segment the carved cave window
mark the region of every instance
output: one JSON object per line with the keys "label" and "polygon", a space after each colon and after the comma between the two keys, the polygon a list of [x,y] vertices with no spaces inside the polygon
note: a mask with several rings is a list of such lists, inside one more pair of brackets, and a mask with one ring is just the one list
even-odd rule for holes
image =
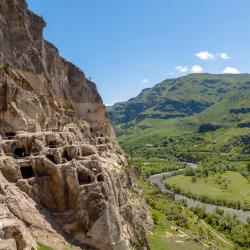
{"label": "carved cave window", "polygon": [[56,164],[56,161],[54,156],[52,155],[46,155],[46,158],[50,160],[52,162]]}
{"label": "carved cave window", "polygon": [[91,176],[86,173],[78,172],[78,181],[80,185],[84,185],[89,184],[93,181],[92,180]]}
{"label": "carved cave window", "polygon": [[57,142],[55,141],[51,141],[50,143],[49,141],[48,147],[52,148],[56,148],[57,146]]}
{"label": "carved cave window", "polygon": [[9,133],[5,133],[5,136],[9,139],[13,139],[16,135],[16,133],[14,132],[7,132]]}
{"label": "carved cave window", "polygon": [[103,182],[104,180],[104,176],[102,175],[98,175],[97,178],[98,183],[99,182]]}
{"label": "carved cave window", "polygon": [[13,153],[16,158],[22,158],[26,156],[25,153],[25,149],[23,148],[17,148],[14,144],[12,148],[13,149]]}
{"label": "carved cave window", "polygon": [[20,167],[20,169],[23,179],[28,179],[34,177],[34,172],[32,166],[22,166],[24,167]]}
{"label": "carved cave window", "polygon": [[68,153],[68,151],[66,150],[64,150],[62,156],[64,158],[68,160],[69,161],[73,160],[72,159]]}

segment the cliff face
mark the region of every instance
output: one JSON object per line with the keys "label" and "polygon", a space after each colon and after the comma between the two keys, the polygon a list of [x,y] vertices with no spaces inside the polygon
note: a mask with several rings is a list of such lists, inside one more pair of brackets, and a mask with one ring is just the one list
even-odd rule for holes
{"label": "cliff face", "polygon": [[42,241],[57,249],[84,247],[89,246],[100,249],[127,249],[132,245],[141,247],[146,246],[145,229],[151,227],[152,223],[143,200],[143,196],[133,183],[134,173],[124,171],[126,161],[122,151],[118,146],[104,106],[94,83],[87,79],[84,74],[79,68],[60,57],[57,49],[43,38],[44,19],[29,11],[25,0],[0,0],[0,162],[0,249],[37,249],[36,240]]}
{"label": "cliff face", "polygon": [[[1,89],[1,98],[7,98],[11,107],[2,107],[3,115],[8,119],[10,124],[14,115],[16,119],[24,118],[24,120],[12,124],[13,129],[27,129],[27,116],[30,124],[37,130],[42,130],[51,125],[49,118],[54,118],[61,117],[69,112],[75,112],[78,118],[82,118],[88,122],[94,127],[101,123],[105,125],[97,129],[102,133],[110,133],[105,129],[109,129],[110,125],[106,115],[105,108],[94,84],[86,78],[83,72],[75,66],[59,56],[58,51],[53,45],[43,39],[42,33],[45,23],[42,19],[27,9],[26,3],[20,0],[16,1],[1,1],[0,32],[0,61],[3,69],[1,75],[5,73],[11,76],[8,86],[2,84]],[[10,102],[21,102],[20,97],[24,96],[25,101],[20,109],[23,112],[18,112],[17,108]],[[14,112],[6,114],[4,111],[10,111]],[[15,83],[11,85],[11,79]]]}

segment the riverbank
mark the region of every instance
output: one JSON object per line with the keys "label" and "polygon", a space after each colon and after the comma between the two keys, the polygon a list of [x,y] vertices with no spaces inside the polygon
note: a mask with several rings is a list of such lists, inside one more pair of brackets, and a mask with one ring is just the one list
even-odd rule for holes
{"label": "riverbank", "polygon": [[250,211],[245,211],[228,207],[215,205],[207,203],[187,197],[187,196],[179,194],[170,189],[169,188],[168,190],[163,182],[163,178],[175,175],[179,173],[183,170],[176,170],[174,171],[170,171],[159,174],[152,175],[148,178],[151,184],[157,185],[159,187],[161,191],[171,193],[174,198],[175,201],[185,200],[186,203],[188,207],[199,206],[201,206],[205,208],[206,212],[214,212],[216,208],[219,208],[224,211],[231,214],[235,214],[236,216],[240,221],[245,223],[248,217],[250,217]]}

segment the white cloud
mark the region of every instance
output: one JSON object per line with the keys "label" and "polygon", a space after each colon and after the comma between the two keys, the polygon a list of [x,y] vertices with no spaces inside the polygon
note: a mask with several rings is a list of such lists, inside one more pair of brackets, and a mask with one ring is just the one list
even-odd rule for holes
{"label": "white cloud", "polygon": [[226,67],[223,71],[222,73],[227,74],[239,74],[240,72],[237,68],[231,67]]}
{"label": "white cloud", "polygon": [[184,73],[188,71],[188,67],[186,66],[176,66],[175,69],[176,70],[180,72],[180,73]]}
{"label": "white cloud", "polygon": [[225,60],[229,60],[230,58],[230,56],[226,53],[220,53],[219,55],[221,59]]}
{"label": "white cloud", "polygon": [[196,57],[200,58],[202,60],[215,60],[215,56],[211,53],[210,53],[207,51],[203,51],[196,53]]}
{"label": "white cloud", "polygon": [[144,77],[141,81],[141,83],[145,84],[149,82],[149,79],[145,78]]}
{"label": "white cloud", "polygon": [[191,69],[192,73],[201,73],[203,70],[203,68],[199,65],[194,65]]}

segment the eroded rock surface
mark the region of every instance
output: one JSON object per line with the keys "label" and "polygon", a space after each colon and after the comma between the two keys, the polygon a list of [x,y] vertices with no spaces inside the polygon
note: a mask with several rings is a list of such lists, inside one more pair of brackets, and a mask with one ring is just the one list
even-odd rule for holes
{"label": "eroded rock surface", "polygon": [[36,240],[43,242],[57,249],[128,249],[132,246],[139,248],[148,248],[145,233],[145,228],[150,228],[152,223],[143,200],[143,196],[133,183],[131,174],[124,171],[126,160],[122,151],[117,143],[104,106],[94,83],[87,79],[82,71],[75,66],[59,56],[57,49],[43,38],[44,19],[29,11],[25,0],[0,0],[0,163],[0,249],[37,249]]}

